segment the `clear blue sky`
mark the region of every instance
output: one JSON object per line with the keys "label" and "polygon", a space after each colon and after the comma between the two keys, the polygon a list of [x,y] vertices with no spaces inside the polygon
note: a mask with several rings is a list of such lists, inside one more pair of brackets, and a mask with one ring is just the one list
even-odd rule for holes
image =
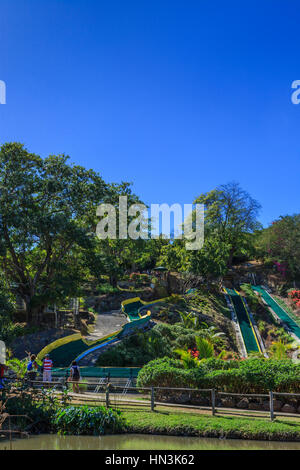
{"label": "clear blue sky", "polygon": [[298,1],[268,0],[252,1],[120,0],[2,0],[0,14],[0,78],[7,84],[7,105],[0,105],[0,143],[19,140],[31,151],[42,155],[67,153],[74,162],[96,169],[108,181],[133,181],[135,190],[146,203],[191,203],[197,195],[234,179],[262,204],[261,220],[265,225],[280,215],[299,212],[300,174],[300,105],[291,104],[291,82],[300,78],[299,42],[300,6]]}

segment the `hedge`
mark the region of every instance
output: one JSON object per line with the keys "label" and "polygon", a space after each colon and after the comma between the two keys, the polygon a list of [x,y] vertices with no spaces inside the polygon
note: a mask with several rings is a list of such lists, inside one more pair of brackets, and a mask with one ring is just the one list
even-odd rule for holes
{"label": "hedge", "polygon": [[200,363],[199,367],[191,369],[184,369],[181,361],[172,359],[165,357],[165,358],[154,360],[145,365],[139,372],[137,382],[138,386],[174,387],[211,388],[234,393],[266,393],[270,390],[279,392],[300,393],[300,364],[296,364],[287,359],[283,360],[265,359],[251,359],[239,361],[224,361],[216,359],[209,359]]}

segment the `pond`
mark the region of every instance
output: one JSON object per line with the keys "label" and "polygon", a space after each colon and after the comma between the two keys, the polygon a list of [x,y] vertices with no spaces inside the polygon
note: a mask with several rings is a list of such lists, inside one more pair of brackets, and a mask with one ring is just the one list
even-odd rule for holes
{"label": "pond", "polygon": [[[30,438],[16,439],[12,441],[12,449],[15,450],[300,450],[300,442],[264,441],[238,440],[173,436],[146,435],[134,434],[110,435],[96,437],[92,436],[63,436],[42,434],[44,435],[32,436]],[[10,445],[9,441],[5,440],[0,441],[0,450],[10,450]]]}

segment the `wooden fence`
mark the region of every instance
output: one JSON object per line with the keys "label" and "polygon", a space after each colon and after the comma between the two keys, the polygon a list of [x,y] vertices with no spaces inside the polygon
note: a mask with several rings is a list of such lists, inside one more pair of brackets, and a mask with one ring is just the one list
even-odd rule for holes
{"label": "wooden fence", "polygon": [[[70,391],[73,402],[79,404],[83,402],[93,405],[102,405],[108,408],[117,408],[125,410],[147,410],[154,411],[161,407],[172,407],[193,410],[209,410],[213,416],[219,411],[228,410],[250,411],[234,407],[218,405],[218,399],[225,397],[257,399],[268,401],[269,405],[269,410],[250,410],[253,412],[267,414],[272,422],[276,416],[291,416],[300,418],[300,414],[279,412],[274,412],[274,399],[277,397],[288,397],[288,399],[296,399],[300,400],[300,394],[276,392],[250,394],[226,392],[215,389],[177,388],[165,387],[135,387],[128,384],[124,386],[113,385],[106,382],[99,383],[95,382],[75,382],[63,378],[59,381],[53,382],[44,382],[38,380],[29,382],[29,386],[36,387],[50,388],[59,392],[70,388],[74,385],[85,389],[85,392],[73,393]],[[199,395],[207,396],[208,405],[201,405],[176,402],[176,397],[181,394],[187,394],[191,397],[193,395],[199,398]],[[172,397],[173,401],[158,400],[164,393]]]}

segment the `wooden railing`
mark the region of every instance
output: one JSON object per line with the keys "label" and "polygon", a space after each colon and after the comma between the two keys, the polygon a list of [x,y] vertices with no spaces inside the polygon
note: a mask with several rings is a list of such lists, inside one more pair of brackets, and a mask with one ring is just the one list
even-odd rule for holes
{"label": "wooden railing", "polygon": [[[286,397],[300,400],[300,394],[269,391],[268,393],[236,393],[220,391],[213,388],[206,389],[169,387],[145,387],[122,385],[114,385],[108,382],[108,377],[103,383],[82,381],[72,381],[65,377],[59,381],[51,382],[44,382],[40,380],[31,381],[27,380],[28,385],[32,387],[45,388],[53,388],[58,392],[71,388],[73,384],[79,387],[79,392],[75,393],[70,390],[70,396],[74,402],[80,404],[81,402],[88,403],[95,405],[103,405],[107,407],[123,409],[146,409],[154,411],[160,407],[172,407],[193,410],[201,409],[210,411],[213,416],[219,411],[225,410],[231,410],[249,412],[262,414],[269,416],[271,421],[275,420],[276,415],[285,416],[291,415],[300,419],[300,414],[279,412],[274,412],[274,399],[277,397]],[[269,403],[268,410],[247,410],[239,407],[221,406],[219,401],[222,397],[245,398],[265,400]],[[207,405],[196,404],[202,396],[206,397]],[[180,402],[180,394],[187,394],[188,396],[185,403]],[[80,391],[83,386],[85,391]],[[126,387],[126,393],[124,393],[124,387]],[[172,401],[167,401],[166,397],[170,399]]]}

